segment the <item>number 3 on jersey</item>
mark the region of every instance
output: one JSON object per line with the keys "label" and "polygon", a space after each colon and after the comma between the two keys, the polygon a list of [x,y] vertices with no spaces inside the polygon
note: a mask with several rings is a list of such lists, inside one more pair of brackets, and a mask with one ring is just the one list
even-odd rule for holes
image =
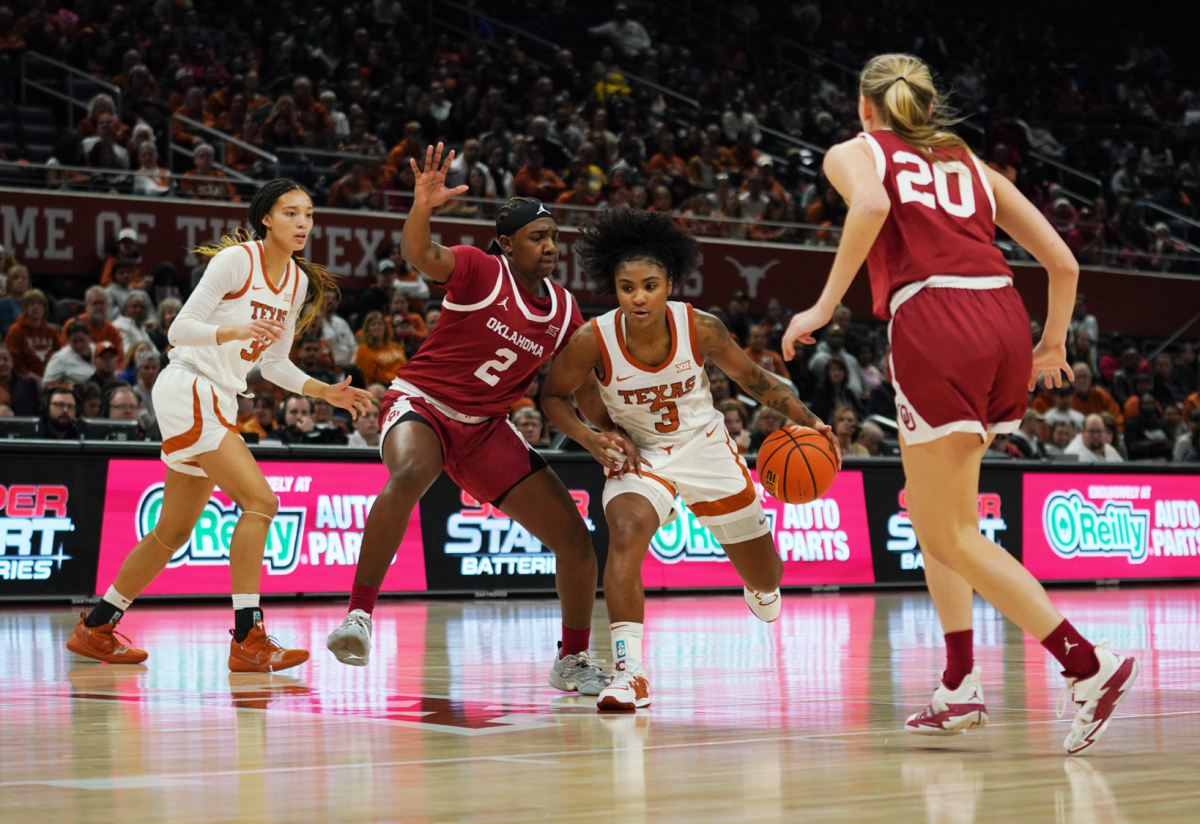
{"label": "number 3 on jersey", "polygon": [[[940,161],[931,165],[923,158],[910,152],[898,151],[893,154],[892,161],[899,166],[916,166],[915,170],[907,169],[897,172],[896,181],[901,203],[917,202],[930,209],[936,209],[939,204],[948,214],[962,218],[970,217],[976,211],[972,176],[966,165],[958,161]],[[956,175],[959,203],[952,202],[949,189],[948,171]],[[934,183],[934,192],[920,191],[915,187],[928,185]]]}
{"label": "number 3 on jersey", "polygon": [[514,364],[518,356],[515,352],[502,348],[495,351],[496,358],[485,362],[473,374],[490,386],[495,387],[499,382],[501,377],[493,372],[504,372]]}

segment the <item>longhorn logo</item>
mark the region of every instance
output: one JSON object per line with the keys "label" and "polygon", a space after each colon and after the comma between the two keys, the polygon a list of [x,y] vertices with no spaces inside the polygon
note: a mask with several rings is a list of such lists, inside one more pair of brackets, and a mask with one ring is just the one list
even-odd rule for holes
{"label": "longhorn logo", "polygon": [[746,293],[750,299],[756,299],[759,282],[766,277],[767,271],[780,262],[776,259],[770,261],[762,267],[742,265],[738,260],[730,256],[725,256],[725,260],[730,261],[738,270],[739,274],[747,283]]}

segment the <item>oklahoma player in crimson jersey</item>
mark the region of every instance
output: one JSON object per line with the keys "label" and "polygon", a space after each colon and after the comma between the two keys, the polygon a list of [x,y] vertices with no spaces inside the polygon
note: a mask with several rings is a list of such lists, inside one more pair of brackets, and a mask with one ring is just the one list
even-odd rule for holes
{"label": "oklahoma player in crimson jersey", "polygon": [[[783,341],[785,358],[793,358],[795,341],[813,342],[812,332],[826,324],[865,259],[869,266],[876,316],[890,320],[891,369],[896,390],[908,511],[924,553],[927,583],[946,634],[948,663],[930,706],[907,720],[907,730],[921,734],[953,734],[988,723],[979,670],[973,663],[971,620],[974,590],[1043,644],[1061,664],[1077,711],[1064,745],[1070,755],[1094,745],[1138,675],[1137,661],[1088,642],[1053,606],[1040,584],[1015,558],[979,533],[977,510],[980,462],[993,437],[1017,428],[1039,373],[1056,387],[1072,376],[1064,344],[1076,291],[1078,265],[1053,228],[1007,179],[983,166],[958,137],[945,129],[949,122],[928,68],[915,56],[892,54],[872,58],[861,73],[859,112],[865,134],[830,149],[823,166],[830,181],[850,204],[843,234],[828,281],[816,306],[793,317]],[[1011,282],[1011,271],[992,243],[997,225],[1035,256],[1049,273],[1049,300],[1043,338],[1030,355],[1027,312]]]}
{"label": "oklahoma player in crimson jersey", "polygon": [[[597,561],[586,526],[565,486],[507,419],[509,407],[523,395],[540,366],[558,350],[583,321],[572,295],[549,279],[558,262],[558,227],[547,207],[533,198],[513,198],[499,210],[496,222],[499,256],[468,246],[444,247],[432,241],[429,222],[433,209],[467,190],[465,186],[450,190],[443,184],[454,153],[442,161],[442,145],[428,149],[423,173],[412,160],[416,180],[413,204],[400,242],[404,258],[448,291],[437,328],[400,372],[382,401],[380,451],[391,476],[379,495],[367,521],[347,618],[329,637],[328,647],[342,663],[365,665],[370,654],[371,610],[407,526],[412,509],[443,470],[476,500],[494,505],[555,552],[557,588],[563,608],[563,639],[549,678],[552,687],[597,696],[608,677],[591,663],[587,650],[597,582]],[[624,441],[614,434],[610,448],[621,454]]]}

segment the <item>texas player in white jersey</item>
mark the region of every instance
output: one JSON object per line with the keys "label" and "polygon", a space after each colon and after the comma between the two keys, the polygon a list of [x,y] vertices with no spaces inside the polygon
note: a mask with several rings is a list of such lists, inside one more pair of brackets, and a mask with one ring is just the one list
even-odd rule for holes
{"label": "texas player in white jersey", "polygon": [[[553,364],[543,387],[543,409],[560,430],[587,448],[610,472],[602,499],[611,537],[603,587],[612,625],[615,674],[597,700],[600,710],[628,711],[651,704],[641,648],[644,605],[640,568],[655,531],[676,517],[675,495],[708,527],[745,583],[745,598],[757,618],[772,622],[779,616],[782,566],[756,486],[713,401],[703,364],[710,360],[757,399],[795,421],[823,432],[837,454],[837,437],[797,399],[785,382],[756,366],[734,342],[719,319],[668,299],[675,283],[695,269],[701,259],[696,241],[662,213],[619,209],[603,213],[594,225],[585,229],[574,250],[597,293],[615,293],[621,307],[580,328]],[[607,415],[596,421],[602,432],[593,431],[579,420],[571,407],[571,394],[588,383],[594,372]],[[612,452],[613,432],[637,448]]]}
{"label": "texas player in white jersey", "polygon": [[284,649],[264,632],[258,594],[265,541],[279,502],[236,428],[237,395],[246,391],[246,375],[258,364],[265,377],[290,392],[317,397],[360,414],[372,400],[368,392],[348,387],[349,379],[333,386],[309,378],[288,360],[295,329],[303,329],[337,287],[328,271],[293,257],[305,247],[312,224],[312,202],[306,191],[293,181],[280,179],[265,184],[250,205],[249,220],[259,240],[250,242],[227,236],[218,244],[195,251],[213,257],[202,278],[169,330],[171,363],[158,378],[152,391],[167,471],[158,521],[130,553],[102,601],[80,620],[66,647],[75,653],[111,663],[141,663],[148,653],[126,645],[113,631],[130,604],[166,566],[177,549],[186,543],[217,485],[242,511],[229,542],[234,615],[229,665],[234,672],[271,672],[295,666],[307,660],[308,651]]}

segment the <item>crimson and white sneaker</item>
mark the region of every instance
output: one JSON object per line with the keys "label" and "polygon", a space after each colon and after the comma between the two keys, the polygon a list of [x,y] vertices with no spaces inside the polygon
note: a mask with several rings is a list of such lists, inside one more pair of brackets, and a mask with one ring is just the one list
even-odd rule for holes
{"label": "crimson and white sneaker", "polygon": [[608,685],[598,696],[597,707],[599,711],[628,712],[650,706],[651,702],[648,692],[648,683],[646,670],[640,668],[634,672],[620,671],[613,673]]}
{"label": "crimson and white sneaker", "polygon": [[771,593],[762,593],[754,590],[744,585],[744,597],[754,615],[764,622],[774,622],[779,617],[781,609],[781,594],[778,587]]}
{"label": "crimson and white sneaker", "polygon": [[969,729],[986,726],[988,718],[981,681],[981,668],[977,665],[955,690],[948,689],[943,683],[939,684],[929,705],[923,710],[907,719],[905,729],[911,733],[923,735],[957,735]]}
{"label": "crimson and white sneaker", "polygon": [[1138,676],[1139,666],[1134,658],[1119,655],[1107,649],[1108,640],[1101,640],[1095,650],[1101,669],[1093,676],[1086,679],[1067,678],[1067,685],[1059,696],[1057,716],[1062,717],[1065,709],[1063,698],[1069,690],[1076,710],[1071,730],[1064,741],[1066,752],[1071,755],[1079,754],[1093,745],[1105,731],[1117,707],[1122,702]]}

